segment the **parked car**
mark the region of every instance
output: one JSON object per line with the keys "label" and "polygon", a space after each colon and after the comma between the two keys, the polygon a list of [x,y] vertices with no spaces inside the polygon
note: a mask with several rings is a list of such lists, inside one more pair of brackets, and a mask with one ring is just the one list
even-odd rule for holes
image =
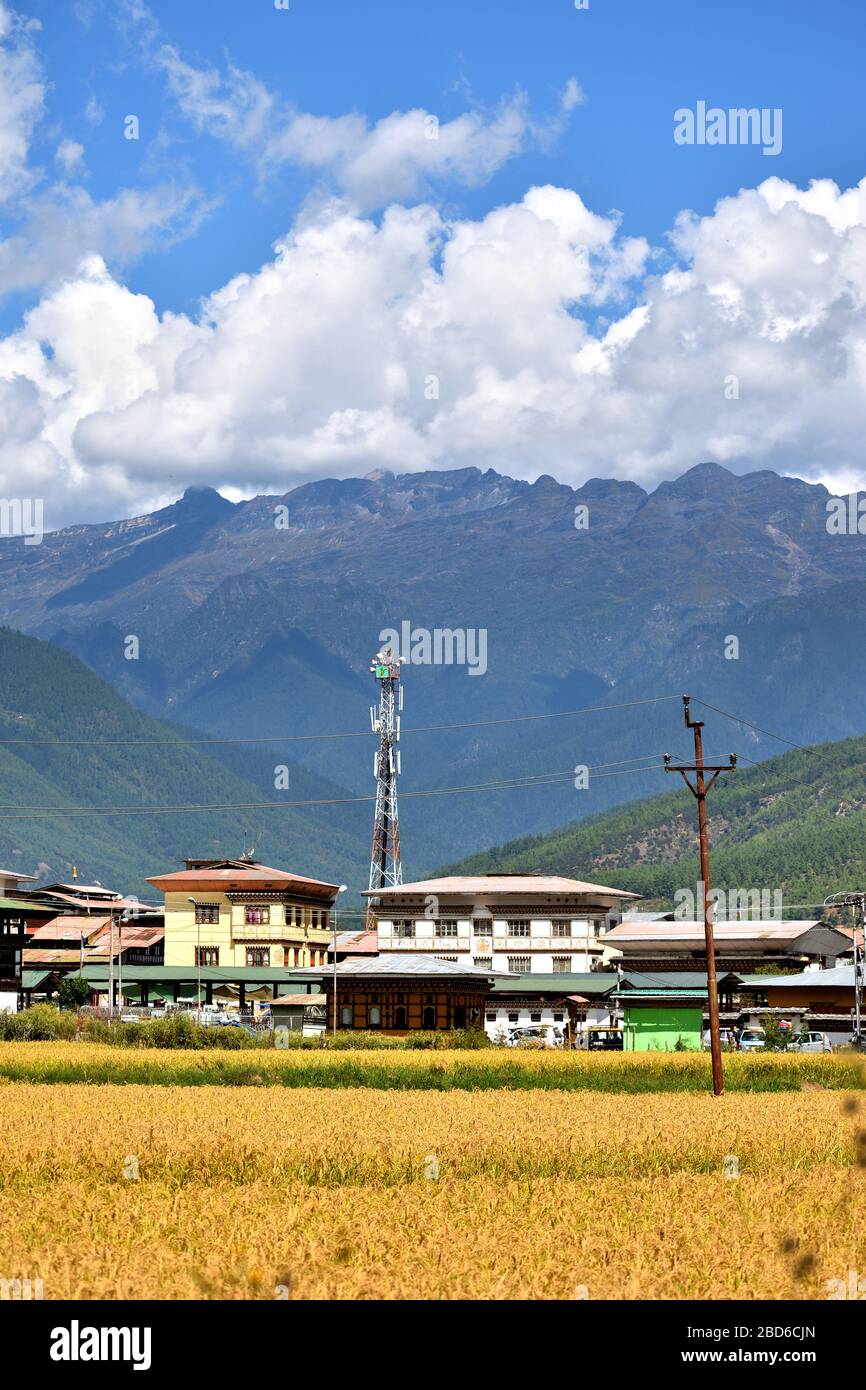
{"label": "parked car", "polygon": [[514,1046],[528,1042],[543,1042],[546,1046],[555,1047],[562,1047],[564,1043],[564,1037],[562,1030],[552,1025],[530,1025],[512,1028],[508,1036],[508,1046]]}
{"label": "parked car", "polygon": [[827,1036],[819,1031],[809,1031],[801,1034],[791,1042],[791,1049],[811,1053],[823,1053],[832,1052],[832,1046]]}
{"label": "parked car", "polygon": [[[729,1027],[722,1027],[720,1030],[720,1042],[723,1049],[734,1050],[737,1045],[737,1034],[736,1029]],[[711,1046],[710,1033],[709,1028],[703,1032],[702,1039],[702,1046],[704,1050],[709,1050]]]}
{"label": "parked car", "polygon": [[608,1028],[590,1030],[587,1043],[588,1050],[623,1050],[623,1035],[621,1030]]}
{"label": "parked car", "polygon": [[740,1032],[737,1043],[738,1049],[746,1051],[761,1050],[766,1047],[766,1036],[763,1028],[745,1028]]}

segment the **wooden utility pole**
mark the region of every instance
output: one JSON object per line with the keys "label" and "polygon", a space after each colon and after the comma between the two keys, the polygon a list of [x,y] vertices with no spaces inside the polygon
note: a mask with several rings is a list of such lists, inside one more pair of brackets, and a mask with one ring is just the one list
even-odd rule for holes
{"label": "wooden utility pole", "polygon": [[[724,1081],[720,1036],[718,998],[710,875],[706,806],[706,796],[720,774],[736,768],[737,754],[730,754],[729,765],[704,765],[702,739],[703,721],[692,720],[690,712],[690,696],[683,695],[685,727],[693,731],[694,737],[695,760],[693,765],[673,765],[669,754],[664,755],[665,772],[679,772],[697,801],[700,851],[700,868],[704,899],[703,903],[711,1050],[714,1095],[719,1096],[724,1092]],[[695,783],[690,782],[689,773],[695,773]],[[709,780],[705,780],[705,773],[711,773]]]}

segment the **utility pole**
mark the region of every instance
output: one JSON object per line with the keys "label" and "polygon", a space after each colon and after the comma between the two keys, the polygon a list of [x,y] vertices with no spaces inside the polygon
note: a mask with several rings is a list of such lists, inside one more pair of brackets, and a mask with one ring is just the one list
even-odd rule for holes
{"label": "utility pole", "polygon": [[853,1044],[858,1048],[863,1047],[862,1013],[862,994],[864,963],[863,947],[858,940],[858,933],[866,940],[866,893],[853,892],[835,894],[825,900],[824,907],[850,906],[854,909],[853,944],[854,1006]]}
{"label": "utility pole", "polygon": [[[694,765],[673,765],[669,754],[664,755],[665,772],[679,772],[697,801],[698,811],[701,880],[704,899],[703,905],[711,1050],[714,1095],[720,1096],[724,1089],[724,1082],[719,1023],[718,995],[714,939],[706,807],[706,796],[720,774],[736,769],[737,755],[731,753],[728,765],[704,765],[702,739],[703,722],[691,719],[689,695],[683,695],[685,727],[693,731],[695,756]],[[695,773],[695,783],[690,782],[688,773]],[[705,779],[705,773],[711,773],[709,780]]]}
{"label": "utility pole", "polygon": [[109,1023],[113,1022],[114,1009],[114,917],[111,913],[110,920],[109,972]]}
{"label": "utility pole", "polygon": [[337,925],[339,898],[341,894],[347,891],[347,885],[340,885],[333,906],[333,949],[332,972],[332,1035],[336,1036],[337,1028],[337,987],[338,983],[337,970],[337,938],[338,934]]}
{"label": "utility pole", "polygon": [[196,929],[196,951],[197,983],[197,1004],[196,1021],[201,1023],[201,955],[200,936],[199,905],[194,897],[189,896],[187,900],[194,908],[194,913]]}

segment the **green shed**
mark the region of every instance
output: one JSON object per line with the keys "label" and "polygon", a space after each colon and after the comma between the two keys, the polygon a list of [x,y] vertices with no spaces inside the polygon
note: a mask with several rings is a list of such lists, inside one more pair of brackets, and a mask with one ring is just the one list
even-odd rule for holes
{"label": "green shed", "polygon": [[702,1045],[703,1017],[708,998],[706,988],[630,988],[624,984],[617,996],[623,1007],[623,1050],[636,1052],[657,1051],[700,1050]]}

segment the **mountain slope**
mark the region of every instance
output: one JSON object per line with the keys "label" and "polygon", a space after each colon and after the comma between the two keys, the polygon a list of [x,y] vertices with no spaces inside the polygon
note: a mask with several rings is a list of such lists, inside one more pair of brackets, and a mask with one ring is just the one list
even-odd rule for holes
{"label": "mountain slope", "polygon": [[[302,873],[363,886],[370,807],[255,810],[257,803],[346,795],[344,790],[287,761],[289,784],[285,791],[276,791],[274,753],[252,746],[184,746],[184,738],[202,737],[138,712],[77,659],[41,641],[0,629],[0,861],[4,866],[47,879],[67,879],[74,863],[83,881],[96,880],[146,898],[155,896],[145,877],[175,866],[187,855],[237,855],[252,840],[260,859],[295,868]],[[218,803],[250,806],[246,810],[155,814],[79,814],[119,807],[175,806]],[[61,814],[35,815],[36,808]]]}
{"label": "mountain slope", "polygon": [[[782,891],[785,904],[820,905],[829,893],[866,887],[866,737],[800,749],[720,777],[707,800],[713,888]],[[551,872],[604,882],[641,893],[648,901],[640,906],[672,907],[677,890],[694,889],[699,876],[696,803],[677,775],[669,793],[625,805],[603,816],[563,827],[547,835],[516,840],[443,869],[442,873]]]}
{"label": "mountain slope", "polygon": [[[866,536],[828,533],[825,488],[763,471],[739,477],[709,462],[648,493],[634,483],[596,479],[575,490],[544,476],[532,484],[473,469],[325,481],[234,505],[207,489],[195,489],[153,516],[49,534],[38,547],[0,539],[0,619],[71,650],[141,710],[227,738],[241,733],[269,739],[278,757],[285,748],[313,774],[365,795],[371,787],[371,744],[364,738],[285,743],[286,736],[363,731],[374,691],[367,667],[385,627],[484,629],[488,665],[483,677],[458,666],[406,666],[402,789],[447,787],[594,765],[677,745],[682,727],[675,701],[569,720],[488,723],[600,704],[616,705],[686,690],[804,743],[866,733]],[[663,785],[660,773],[598,778],[579,794],[566,782],[536,789],[403,802],[401,817],[407,874],[523,833],[541,833]],[[752,731],[719,723],[707,729],[714,743],[760,760],[779,746]],[[412,727],[449,723],[470,726],[446,733],[411,734]],[[139,660],[124,658],[129,635],[139,639]],[[588,508],[588,526],[576,527],[578,507]]]}

